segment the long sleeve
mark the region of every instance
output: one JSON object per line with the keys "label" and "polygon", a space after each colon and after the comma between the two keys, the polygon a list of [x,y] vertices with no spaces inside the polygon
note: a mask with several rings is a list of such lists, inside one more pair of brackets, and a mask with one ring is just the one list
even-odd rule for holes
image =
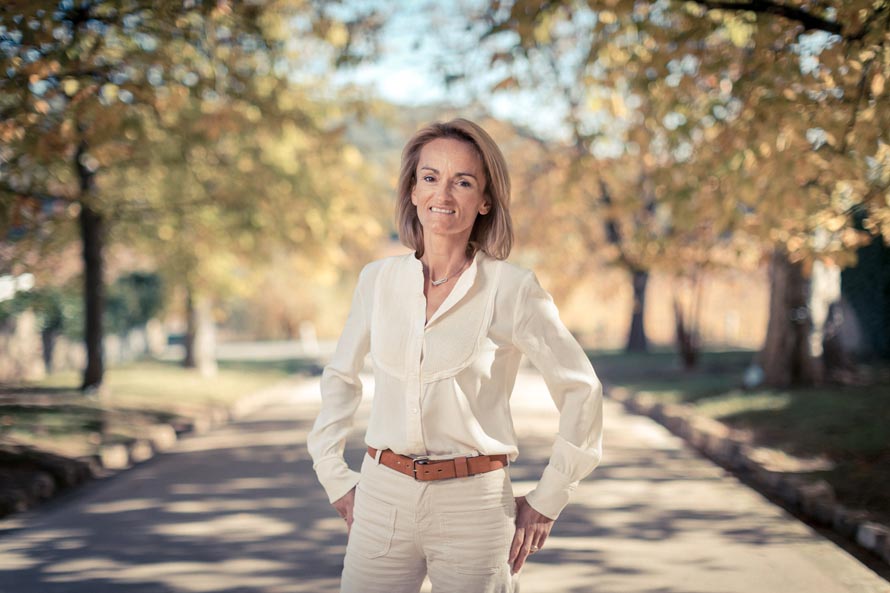
{"label": "long sleeve", "polygon": [[344,459],[345,442],[354,421],[354,416],[362,397],[362,385],[359,375],[370,346],[370,326],[366,300],[367,291],[370,284],[368,280],[368,265],[361,272],[353,296],[350,311],[332,359],[324,368],[320,384],[322,403],[321,410],[307,438],[307,444],[317,476],[332,503],[347,493],[358,483],[360,473],[350,469]]}
{"label": "long sleeve", "polygon": [[514,318],[513,342],[542,374],[552,397],[560,413],[558,434],[552,448],[550,459],[536,487],[527,495],[526,500],[537,511],[555,520],[566,505],[581,479],[590,474],[599,463],[602,455],[602,440],[603,394],[602,385],[584,351],[562,322],[551,295],[542,287],[531,270],[520,286]]}

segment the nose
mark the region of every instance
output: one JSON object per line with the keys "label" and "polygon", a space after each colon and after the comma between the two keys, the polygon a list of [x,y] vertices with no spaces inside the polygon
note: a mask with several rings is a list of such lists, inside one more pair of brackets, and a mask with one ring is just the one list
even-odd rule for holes
{"label": "nose", "polygon": [[453,189],[450,183],[442,183],[438,185],[436,193],[437,197],[450,199],[452,197]]}

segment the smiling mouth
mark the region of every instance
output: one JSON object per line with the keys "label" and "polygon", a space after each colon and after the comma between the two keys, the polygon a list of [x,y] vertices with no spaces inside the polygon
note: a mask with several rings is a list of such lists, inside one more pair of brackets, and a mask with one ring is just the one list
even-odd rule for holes
{"label": "smiling mouth", "polygon": [[444,214],[453,214],[457,211],[451,210],[434,207],[429,208],[432,212]]}

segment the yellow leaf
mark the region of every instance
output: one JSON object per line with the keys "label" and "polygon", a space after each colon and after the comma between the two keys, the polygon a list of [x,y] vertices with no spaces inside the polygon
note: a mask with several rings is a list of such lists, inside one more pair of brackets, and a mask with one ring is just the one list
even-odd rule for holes
{"label": "yellow leaf", "polygon": [[62,87],[65,94],[69,96],[73,96],[79,89],[80,85],[79,81],[73,78],[67,78],[62,82]]}
{"label": "yellow leaf", "polygon": [[833,216],[825,222],[825,227],[828,231],[832,232],[836,232],[840,230],[845,226],[848,217],[844,216]]}
{"label": "yellow leaf", "polygon": [[550,31],[552,18],[546,15],[537,26],[536,25],[533,31],[533,36],[536,43],[540,45],[547,45],[552,39]]}
{"label": "yellow leaf", "polygon": [[776,139],[776,145],[777,151],[782,152],[786,149],[788,142],[788,137],[787,133],[783,129],[783,131],[779,133]]}
{"label": "yellow leaf", "polygon": [[349,40],[349,33],[346,27],[343,23],[337,21],[332,23],[327,32],[327,41],[337,48],[341,48],[345,47]]}
{"label": "yellow leaf", "polygon": [[734,19],[727,23],[726,27],[729,33],[730,41],[737,47],[745,47],[749,44],[754,32],[754,27],[747,23],[745,23],[738,19]]}
{"label": "yellow leaf", "polygon": [[871,82],[871,90],[872,96],[876,97],[880,95],[884,92],[885,84],[885,77],[879,73],[874,76]]}
{"label": "yellow leaf", "polygon": [[614,94],[610,97],[611,101],[611,105],[613,113],[618,119],[627,117],[628,111],[626,105],[621,96]]}
{"label": "yellow leaf", "polygon": [[104,83],[101,88],[101,94],[109,100],[113,100],[117,98],[119,89],[118,86],[112,83]]}
{"label": "yellow leaf", "polygon": [[345,164],[351,167],[357,167],[361,165],[363,161],[362,153],[354,146],[348,145],[342,149],[342,154]]}
{"label": "yellow leaf", "polygon": [[245,114],[249,122],[255,123],[259,122],[262,118],[262,113],[260,109],[255,105],[251,105],[245,110]]}

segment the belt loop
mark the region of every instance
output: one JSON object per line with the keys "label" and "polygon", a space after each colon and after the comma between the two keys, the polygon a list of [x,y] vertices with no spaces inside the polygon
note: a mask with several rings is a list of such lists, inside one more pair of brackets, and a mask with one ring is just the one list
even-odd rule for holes
{"label": "belt loop", "polygon": [[469,474],[468,462],[468,458],[463,456],[452,459],[454,463],[455,469],[455,477],[461,478],[462,477],[467,477]]}
{"label": "belt loop", "polygon": [[376,450],[375,458],[374,458],[376,463],[378,464],[380,463],[380,459],[382,454],[382,450],[381,449],[377,449],[379,450]]}

